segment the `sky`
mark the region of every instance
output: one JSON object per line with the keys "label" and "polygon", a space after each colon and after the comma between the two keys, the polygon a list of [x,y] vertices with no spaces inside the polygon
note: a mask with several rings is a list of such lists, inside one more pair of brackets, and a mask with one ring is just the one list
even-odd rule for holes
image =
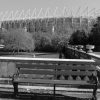
{"label": "sky", "polygon": [[[48,16],[61,16],[65,14],[67,17],[67,15],[78,16],[78,15],[80,16],[91,15],[93,16],[99,13],[100,7],[100,0],[0,0],[0,15],[1,13],[0,17],[2,17],[2,19],[6,19],[9,15],[11,18],[10,14],[12,11],[14,15],[17,11],[18,12],[16,16],[16,18],[20,15],[24,18],[26,14],[26,18],[27,16],[27,15],[30,11],[30,15],[27,17],[30,17],[34,11],[35,7],[36,9],[36,14],[34,16],[40,17],[44,17],[47,11],[48,12],[47,8],[48,10],[49,8],[49,12]],[[21,15],[21,12],[24,11],[24,15]],[[64,13],[65,9],[64,11],[65,7],[67,13]]]}

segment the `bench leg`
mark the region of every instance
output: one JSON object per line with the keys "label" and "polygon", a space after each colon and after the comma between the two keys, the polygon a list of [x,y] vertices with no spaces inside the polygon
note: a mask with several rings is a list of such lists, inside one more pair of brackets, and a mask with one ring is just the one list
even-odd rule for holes
{"label": "bench leg", "polygon": [[14,96],[17,96],[18,92],[18,83],[13,83],[14,91]]}
{"label": "bench leg", "polygon": [[96,100],[97,100],[97,96],[96,98],[97,92],[97,85],[96,85],[93,90],[93,99]]}
{"label": "bench leg", "polygon": [[54,83],[54,97],[55,97],[56,85]]}

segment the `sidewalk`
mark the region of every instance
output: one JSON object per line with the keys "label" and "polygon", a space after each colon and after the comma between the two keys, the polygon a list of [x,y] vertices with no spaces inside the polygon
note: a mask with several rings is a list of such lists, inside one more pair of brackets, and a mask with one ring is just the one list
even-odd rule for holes
{"label": "sidewalk", "polygon": [[[83,89],[71,88],[57,87],[56,90],[57,90],[56,93],[61,95],[74,97],[81,98],[91,98],[92,96],[92,89]],[[53,90],[52,92],[53,88],[53,87],[39,86],[25,86],[19,85],[19,92],[35,93],[42,93],[40,94],[44,93],[53,94]],[[13,92],[13,86],[11,85],[6,85],[0,84],[0,91]],[[97,95],[100,96],[100,89],[98,89],[98,91]]]}

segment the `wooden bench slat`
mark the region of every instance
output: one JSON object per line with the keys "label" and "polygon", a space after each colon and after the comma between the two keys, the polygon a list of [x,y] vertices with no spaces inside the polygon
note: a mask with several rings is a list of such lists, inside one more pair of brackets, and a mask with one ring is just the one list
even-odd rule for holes
{"label": "wooden bench slat", "polygon": [[81,70],[96,70],[96,66],[95,65],[93,66],[88,66],[90,65],[85,66],[84,64],[84,66],[78,65],[79,66],[69,65],[60,65],[56,67],[56,69],[60,69],[73,70],[78,70],[76,69]]}
{"label": "wooden bench slat", "polygon": [[52,65],[44,64],[26,64],[22,63],[24,64],[17,64],[17,66],[15,67],[20,68],[24,68],[35,69],[33,68],[42,69],[56,69],[54,68],[59,69],[64,69],[68,70],[72,69],[75,70],[73,69],[86,70],[96,70],[96,66],[94,65],[95,66],[85,65],[79,65],[75,66],[71,64],[72,65],[58,65],[50,64]]}
{"label": "wooden bench slat", "polygon": [[67,70],[63,71],[57,71],[56,74],[59,75],[71,75],[84,76],[91,76],[93,72],[92,70],[92,72],[88,71],[89,72],[85,71],[70,71]]}
{"label": "wooden bench slat", "polygon": [[[48,80],[44,79],[24,79],[20,78],[16,78],[15,77],[14,82],[23,83],[29,83],[27,82],[32,83],[45,84],[51,84],[64,85],[71,85],[69,84],[76,85],[90,85],[90,83],[85,81],[77,81],[73,80],[75,81],[67,80],[52,80],[46,79]],[[91,85],[93,85],[92,83]]]}
{"label": "wooden bench slat", "polygon": [[55,75],[55,71],[51,70],[32,70],[26,69],[28,70],[22,69],[22,71],[21,69],[19,73],[22,74],[36,74],[49,75]]}
{"label": "wooden bench slat", "polygon": [[16,68],[17,67],[18,68],[22,68],[35,69],[33,68],[42,69],[56,69],[54,68],[58,65],[55,65],[51,64],[53,65],[43,64],[17,64]]}
{"label": "wooden bench slat", "polygon": [[93,72],[94,71],[67,71],[69,70],[57,71],[56,74],[54,70],[41,70],[37,69],[33,70],[27,69],[28,70],[24,69],[21,69],[19,73],[20,74],[36,74],[49,75],[73,75],[86,76],[91,76]]}

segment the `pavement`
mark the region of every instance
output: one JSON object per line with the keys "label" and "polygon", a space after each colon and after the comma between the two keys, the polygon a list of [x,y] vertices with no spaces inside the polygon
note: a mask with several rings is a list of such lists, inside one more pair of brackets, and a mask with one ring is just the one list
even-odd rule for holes
{"label": "pavement", "polygon": [[[92,96],[92,89],[85,89],[71,88],[61,87],[57,87],[56,90],[57,90],[56,93],[60,95],[72,97],[83,98],[91,98]],[[53,94],[53,87],[49,86],[50,87],[44,86],[25,86],[19,85],[19,92],[23,92],[24,94],[24,92],[31,93],[41,93],[39,94],[44,93]],[[0,84],[0,91],[5,92],[3,91],[8,92],[13,92],[13,86],[12,85]],[[97,94],[98,97],[100,97],[100,89],[98,89]]]}

